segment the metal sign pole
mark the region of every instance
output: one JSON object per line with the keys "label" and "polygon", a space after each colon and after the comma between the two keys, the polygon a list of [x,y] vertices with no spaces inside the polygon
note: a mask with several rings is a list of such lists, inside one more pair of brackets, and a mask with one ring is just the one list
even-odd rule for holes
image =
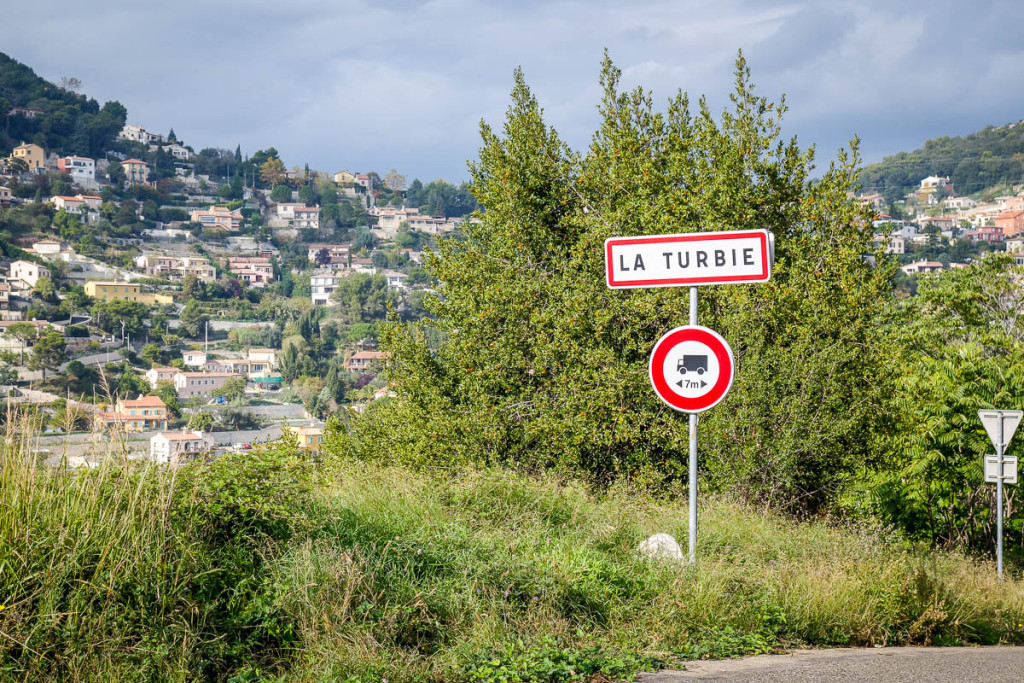
{"label": "metal sign pole", "polygon": [[997,428],[997,439],[998,443],[996,444],[998,463],[998,476],[996,484],[997,512],[997,571],[999,580],[1002,580],[1003,572],[1003,494],[1004,456],[1005,447],[1004,442],[1004,430],[1003,419],[1000,417]]}
{"label": "metal sign pole", "polygon": [[[697,529],[697,431],[698,414],[690,412],[689,419],[689,507],[688,558],[690,563],[695,565],[696,559]],[[695,285],[690,290],[690,300],[689,325],[697,326],[698,296],[698,289]]]}

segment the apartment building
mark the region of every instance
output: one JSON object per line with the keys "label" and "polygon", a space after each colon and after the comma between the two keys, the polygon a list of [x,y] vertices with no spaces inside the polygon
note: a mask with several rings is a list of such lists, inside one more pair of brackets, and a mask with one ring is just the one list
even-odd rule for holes
{"label": "apartment building", "polygon": [[191,222],[200,223],[204,229],[209,230],[215,229],[234,232],[239,230],[243,221],[243,217],[239,209],[231,210],[226,207],[218,206],[213,206],[208,209],[202,210],[192,210],[190,217]]}
{"label": "apartment building", "polygon": [[254,287],[264,287],[273,281],[274,277],[271,259],[260,257],[228,257],[227,270],[243,281]]}
{"label": "apartment building", "polygon": [[68,156],[57,159],[57,167],[59,172],[70,176],[72,182],[84,188],[90,189],[94,189],[98,187],[98,183],[95,176],[96,167],[94,159],[76,156]]}
{"label": "apartment building", "polygon": [[333,305],[332,295],[337,289],[342,277],[332,270],[319,270],[313,272],[310,277],[311,293],[311,300],[314,305]]}
{"label": "apartment building", "polygon": [[198,256],[184,256],[164,255],[153,253],[147,253],[135,258],[135,266],[147,274],[171,280],[179,280],[190,274],[203,281],[212,281],[216,279],[216,270],[207,258]]}

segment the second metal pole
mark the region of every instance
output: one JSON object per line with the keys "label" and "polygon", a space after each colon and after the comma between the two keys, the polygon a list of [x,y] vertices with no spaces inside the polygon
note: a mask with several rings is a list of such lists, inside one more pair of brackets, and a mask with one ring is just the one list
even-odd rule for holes
{"label": "second metal pole", "polygon": [[[688,546],[688,557],[690,564],[695,564],[696,560],[697,534],[697,427],[698,417],[697,413],[690,413],[689,418],[689,515]],[[690,300],[689,325],[697,325],[698,287],[690,287]]]}
{"label": "second metal pole", "polygon": [[999,580],[1002,580],[1003,574],[1003,486],[1004,464],[1004,451],[1005,453],[1003,419],[1000,413],[998,421],[997,433],[998,439],[997,449],[998,463],[998,477],[996,481],[997,515],[997,571]]}

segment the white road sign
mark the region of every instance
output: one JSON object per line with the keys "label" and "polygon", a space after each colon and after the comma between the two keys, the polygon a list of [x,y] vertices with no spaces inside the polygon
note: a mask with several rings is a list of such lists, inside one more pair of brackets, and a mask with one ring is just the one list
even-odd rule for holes
{"label": "white road sign", "polygon": [[667,333],[655,344],[649,365],[650,379],[658,396],[669,406],[682,412],[699,413],[719,403],[730,390],[735,374],[735,360],[731,349],[726,341],[717,332],[701,326],[682,326]]}
{"label": "white road sign", "polygon": [[606,259],[606,283],[611,288],[638,288],[752,283],[769,281],[773,259],[773,241],[770,231],[761,229],[723,232],[702,232],[668,235],[609,238],[605,243]]}
{"label": "white road sign", "polygon": [[[1003,465],[1002,482],[1005,484],[1018,484],[1018,460],[1016,456],[1003,456]],[[1000,477],[999,466],[999,456],[995,455],[986,455],[984,461],[985,477],[985,481],[989,483],[994,483],[998,482]]]}
{"label": "white road sign", "polygon": [[[1024,411],[996,410],[980,410],[978,414],[991,441],[997,450],[1004,452],[1024,416]],[[999,442],[999,424],[1002,420],[1002,443]]]}

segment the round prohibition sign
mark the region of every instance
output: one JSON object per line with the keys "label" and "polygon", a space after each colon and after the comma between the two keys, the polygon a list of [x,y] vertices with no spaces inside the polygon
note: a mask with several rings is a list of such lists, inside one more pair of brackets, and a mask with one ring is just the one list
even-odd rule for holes
{"label": "round prohibition sign", "polygon": [[662,336],[654,346],[649,365],[650,379],[656,393],[662,401],[674,409],[685,413],[700,413],[716,405],[723,400],[731,387],[735,374],[735,362],[732,350],[723,337],[709,328],[694,325],[675,328]]}

